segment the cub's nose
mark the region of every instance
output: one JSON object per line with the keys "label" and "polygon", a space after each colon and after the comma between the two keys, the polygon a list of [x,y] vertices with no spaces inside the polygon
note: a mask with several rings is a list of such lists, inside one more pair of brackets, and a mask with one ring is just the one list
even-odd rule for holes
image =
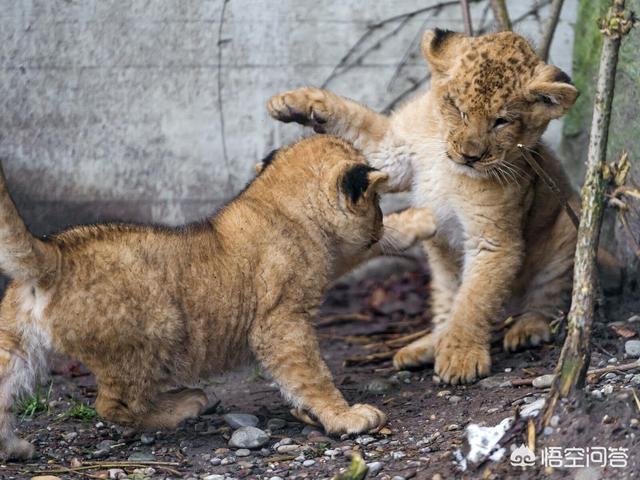
{"label": "cub's nose", "polygon": [[481,156],[472,156],[464,154],[462,154],[465,164],[470,165],[471,165],[475,163],[481,159]]}

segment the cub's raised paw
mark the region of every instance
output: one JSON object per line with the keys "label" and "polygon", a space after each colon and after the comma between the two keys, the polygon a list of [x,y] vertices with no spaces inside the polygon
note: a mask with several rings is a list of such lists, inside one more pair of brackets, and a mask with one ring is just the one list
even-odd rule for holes
{"label": "cub's raised paw", "polygon": [[518,317],[514,325],[509,329],[504,338],[503,344],[505,351],[515,351],[522,348],[535,347],[550,341],[551,335],[548,319],[542,315],[537,313],[529,312]]}
{"label": "cub's raised paw", "polygon": [[394,367],[399,370],[418,367],[427,364],[433,363],[435,355],[435,349],[437,341],[435,334],[431,333],[417,340],[402,348],[394,355],[393,359]]}
{"label": "cub's raised paw", "polygon": [[329,117],[329,112],[326,93],[320,89],[307,87],[290,91],[273,96],[268,100],[267,107],[269,113],[273,118],[286,123],[294,122],[313,127],[316,132],[321,133],[325,132],[324,126],[327,122]]}
{"label": "cub's raised paw", "polygon": [[376,432],[386,424],[386,416],[383,412],[372,406],[367,404],[355,404],[346,411],[333,416],[327,421],[323,425],[327,433],[338,434],[355,434],[365,432]]}
{"label": "cub's raised paw", "polygon": [[406,249],[421,241],[431,238],[436,233],[436,225],[433,213],[430,209],[424,208],[410,208],[399,212],[387,215],[384,219],[384,227],[390,230],[390,234],[402,249]]}
{"label": "cub's raised paw", "polygon": [[471,383],[482,377],[486,376],[490,373],[491,362],[489,346],[484,344],[469,342],[463,342],[457,339],[446,336],[444,336],[437,345],[436,352],[435,365],[434,369],[436,374],[446,383],[454,385],[458,384]]}

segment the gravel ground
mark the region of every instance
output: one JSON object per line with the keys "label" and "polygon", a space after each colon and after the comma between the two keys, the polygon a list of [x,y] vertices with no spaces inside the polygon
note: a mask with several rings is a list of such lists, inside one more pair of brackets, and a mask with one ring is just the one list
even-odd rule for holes
{"label": "gravel ground", "polygon": [[[8,463],[0,466],[0,478],[20,479],[51,475],[44,478],[221,479],[275,479],[330,478],[348,466],[353,453],[358,453],[370,467],[367,477],[385,480],[471,478],[639,478],[640,462],[637,458],[640,406],[633,394],[640,385],[640,369],[614,370],[595,376],[579,400],[561,405],[549,428],[538,435],[535,467],[515,467],[510,464],[510,451],[526,441],[524,433],[517,433],[506,445],[501,462],[468,463],[466,472],[461,471],[459,459],[470,451],[465,432],[470,425],[493,426],[536,403],[547,391],[545,378],[537,379],[535,388],[529,380],[551,372],[560,350],[556,344],[508,355],[501,351],[499,336],[495,337],[493,375],[471,386],[450,386],[439,384],[431,369],[397,372],[392,369],[386,341],[429,327],[429,315],[424,300],[429,287],[428,274],[421,271],[401,273],[384,281],[371,279],[352,284],[339,284],[329,293],[318,328],[323,352],[334,373],[337,384],[351,402],[368,402],[387,412],[390,424],[376,435],[326,437],[323,432],[292,417],[274,385],[256,367],[237,371],[213,381],[205,387],[211,403],[204,415],[174,431],[136,433],[94,417],[95,379],[81,364],[59,357],[52,372],[52,389],[47,384],[40,389],[43,412],[23,413],[16,429],[36,446],[38,456],[30,463]],[[629,309],[619,308],[614,323],[596,325],[592,368],[613,367],[634,361],[640,324]],[[628,448],[626,468],[607,466],[544,468],[539,460],[542,447],[579,448]],[[374,353],[382,354],[363,361],[362,357]]]}

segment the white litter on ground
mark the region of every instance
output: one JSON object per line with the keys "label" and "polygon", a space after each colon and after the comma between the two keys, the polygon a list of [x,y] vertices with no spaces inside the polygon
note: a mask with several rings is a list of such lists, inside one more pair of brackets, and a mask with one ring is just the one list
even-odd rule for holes
{"label": "white litter on ground", "polygon": [[495,462],[499,461],[503,458],[505,451],[504,447],[499,447],[498,442],[513,423],[513,418],[507,417],[501,421],[498,425],[491,427],[483,427],[476,424],[469,424],[466,428],[466,442],[469,448],[469,452],[465,457],[459,449],[454,452],[454,455],[459,467],[462,471],[466,471],[468,463],[476,464],[482,461],[488,457]]}

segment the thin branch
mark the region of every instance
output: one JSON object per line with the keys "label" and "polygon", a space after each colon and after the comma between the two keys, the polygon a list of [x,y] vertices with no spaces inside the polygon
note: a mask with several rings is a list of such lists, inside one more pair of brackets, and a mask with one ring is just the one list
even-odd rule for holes
{"label": "thin branch", "polygon": [[470,13],[469,0],[460,0],[465,31],[467,36],[473,36],[473,29],[471,17]]}
{"label": "thin branch", "polygon": [[512,26],[511,22],[506,5],[505,0],[490,0],[490,5],[497,23],[501,31],[508,31],[512,30]]}
{"label": "thin branch", "polygon": [[551,7],[551,15],[547,23],[538,54],[546,62],[548,59],[549,53],[553,38],[559,19],[564,0],[553,0]]}
{"label": "thin branch", "polygon": [[222,70],[222,54],[223,46],[226,42],[222,39],[222,35],[225,17],[226,9],[230,0],[223,0],[223,3],[220,15],[218,34],[218,40],[217,44],[218,50],[217,55],[218,59],[217,78],[217,91],[221,141],[223,153],[223,158],[225,166],[225,171],[227,172],[226,195],[231,195],[233,187],[233,183],[232,170],[229,164],[228,152],[227,148],[226,137],[225,119],[224,117],[222,89],[223,89]]}
{"label": "thin branch", "polygon": [[590,346],[591,329],[595,313],[597,288],[597,278],[596,257],[604,205],[606,184],[603,173],[606,167],[606,151],[618,56],[622,36],[630,30],[633,23],[624,17],[625,0],[613,0],[612,6],[601,24],[604,40],[601,54],[587,159],[587,171],[582,193],[582,209],[575,256],[572,301],[568,319],[568,332],[556,369],[556,376],[541,420],[543,425],[547,425],[554,412],[559,398],[568,396],[584,385],[590,358]]}

